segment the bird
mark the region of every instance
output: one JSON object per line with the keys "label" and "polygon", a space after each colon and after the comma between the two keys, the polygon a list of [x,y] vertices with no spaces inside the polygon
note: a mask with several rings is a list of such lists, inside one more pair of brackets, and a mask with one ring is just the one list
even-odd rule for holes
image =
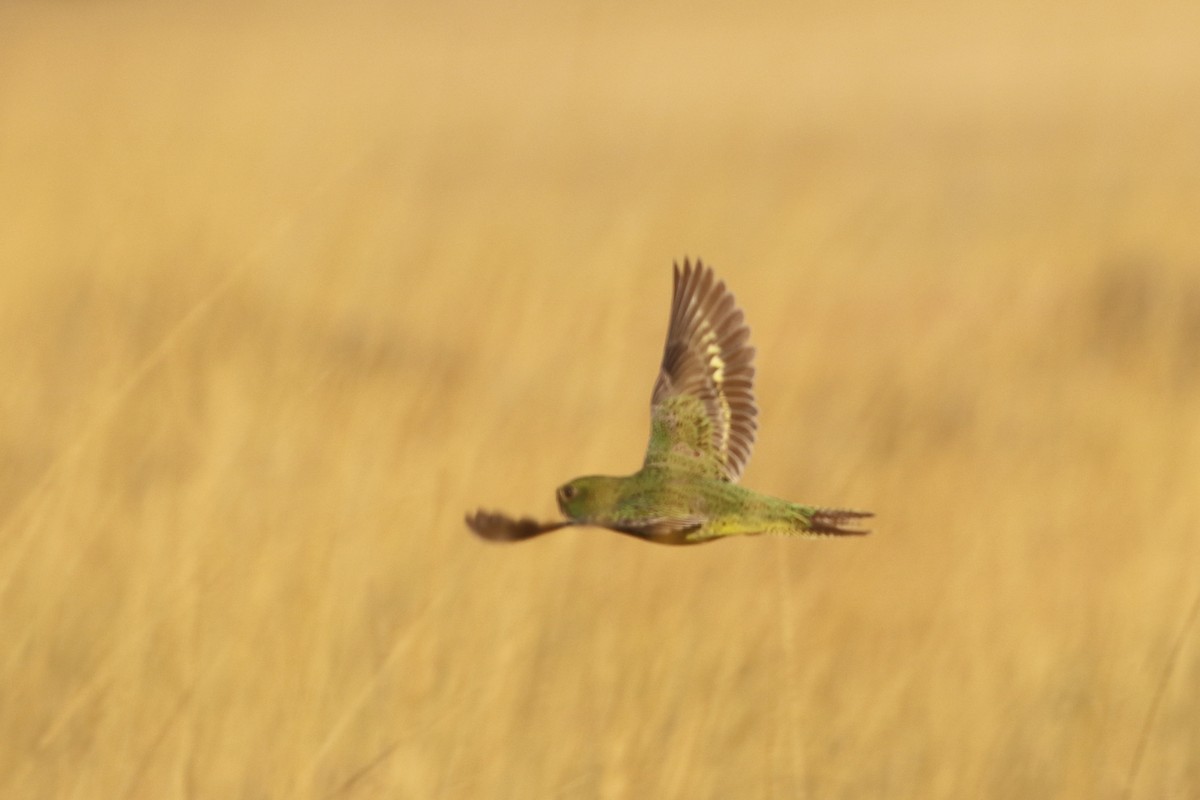
{"label": "bird", "polygon": [[564,519],[544,521],[481,509],[465,517],[468,528],[484,540],[503,542],[522,541],[570,526],[596,526],[663,545],[692,545],[731,537],[770,534],[797,536],[861,536],[870,532],[858,526],[861,520],[875,516],[869,512],[807,506],[756,492],[737,484],[750,459],[757,433],[757,408],[754,390],[754,348],[749,345],[749,329],[733,295],[704,261],[684,259],[682,266],[674,262],[672,302],[663,357],[651,398],[651,433],[642,469],[628,476],[593,475],[576,478],[557,488],[556,501]]}

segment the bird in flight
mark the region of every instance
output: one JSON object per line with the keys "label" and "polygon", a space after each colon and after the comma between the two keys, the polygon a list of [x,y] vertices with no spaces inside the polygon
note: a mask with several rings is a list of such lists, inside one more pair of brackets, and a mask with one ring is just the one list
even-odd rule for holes
{"label": "bird in flight", "polygon": [[676,263],[671,313],[662,363],[652,394],[650,440],[642,469],[629,476],[588,476],[575,479],[557,488],[557,502],[564,520],[542,521],[480,510],[466,516],[466,523],[478,536],[491,541],[519,541],[570,526],[598,526],[660,544],[694,544],[737,535],[778,534],[804,536],[862,535],[869,532],[856,526],[857,521],[874,515],[868,512],[810,507],[754,492],[736,484],[749,460],[755,439],[757,410],[753,390],[755,349],[748,345],[749,330],[733,296],[707,265],[685,261],[681,269]]}

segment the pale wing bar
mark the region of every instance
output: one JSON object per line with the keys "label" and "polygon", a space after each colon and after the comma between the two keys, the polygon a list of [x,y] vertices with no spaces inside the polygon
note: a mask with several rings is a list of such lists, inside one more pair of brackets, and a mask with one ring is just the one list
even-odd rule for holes
{"label": "pale wing bar", "polygon": [[712,270],[698,260],[694,266],[685,259],[682,269],[675,264],[672,310],[662,365],[652,399],[654,405],[671,396],[689,395],[701,400],[712,425],[713,446],[722,463],[725,477],[732,482],[739,478],[749,460],[755,440],[757,411],[753,391],[755,349],[748,344],[749,332],[742,313],[723,281],[716,281]]}

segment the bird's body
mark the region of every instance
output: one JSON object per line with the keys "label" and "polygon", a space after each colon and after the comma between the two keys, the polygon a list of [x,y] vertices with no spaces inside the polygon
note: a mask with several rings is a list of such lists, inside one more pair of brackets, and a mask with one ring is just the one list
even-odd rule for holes
{"label": "bird's body", "polygon": [[624,477],[592,476],[571,481],[573,500],[564,500],[560,489],[560,505],[565,515],[576,523],[600,526],[663,544],[692,544],[727,536],[763,534],[808,535],[819,533],[822,524],[830,524],[821,516],[831,513],[755,492],[737,484],[650,467]]}
{"label": "bird's body", "polygon": [[643,468],[628,477],[590,476],[575,479],[557,490],[558,505],[567,520],[543,523],[530,519],[514,520],[502,514],[481,512],[467,518],[468,525],[483,538],[507,541],[525,539],[570,525],[600,526],[662,544],[693,544],[730,536],[765,534],[804,535],[850,535],[867,533],[849,525],[871,513],[805,506],[754,492],[736,483],[749,459],[757,429],[753,382],[753,349],[748,344],[749,331],[731,293],[698,261],[694,268],[685,260],[682,270],[676,266],[673,302],[662,366],[652,395],[651,434]]}

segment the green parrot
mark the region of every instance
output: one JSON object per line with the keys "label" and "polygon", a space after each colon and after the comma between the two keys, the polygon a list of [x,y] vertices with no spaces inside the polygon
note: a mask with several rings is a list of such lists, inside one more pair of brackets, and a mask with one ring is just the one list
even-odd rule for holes
{"label": "green parrot", "polygon": [[704,263],[685,260],[681,268],[675,263],[673,299],[663,360],[652,395],[650,440],[642,469],[629,476],[587,476],[574,479],[557,489],[557,505],[566,519],[546,522],[480,510],[466,517],[466,524],[482,538],[494,541],[519,541],[569,526],[598,526],[660,544],[695,544],[738,535],[774,534],[808,536],[867,534],[854,523],[873,514],[867,512],[806,506],[757,493],[736,484],[750,458],[756,435],[756,407],[753,389],[755,349],[748,345],[749,330],[732,294]]}

